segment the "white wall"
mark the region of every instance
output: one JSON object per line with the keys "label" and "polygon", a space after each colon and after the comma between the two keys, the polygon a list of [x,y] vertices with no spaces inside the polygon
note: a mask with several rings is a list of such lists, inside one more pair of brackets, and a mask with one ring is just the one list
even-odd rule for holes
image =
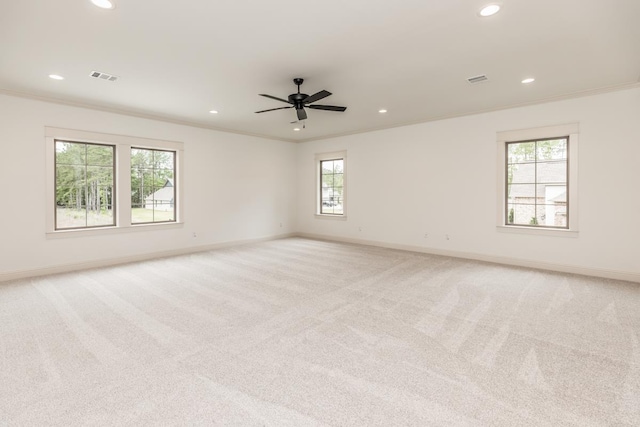
{"label": "white wall", "polygon": [[[183,250],[225,242],[255,239],[286,234],[295,231],[296,144],[208,130],[22,98],[0,95],[0,189],[0,280],[62,266],[74,266],[168,251]],[[45,187],[47,182],[45,172],[44,130],[46,126],[184,142],[184,226],[173,229],[140,231],[107,235],[52,239],[45,236]]]}
{"label": "white wall", "polygon": [[[65,267],[207,246],[280,235],[295,232],[495,260],[520,261],[544,267],[558,267],[640,281],[640,88],[617,92],[306,143],[294,144],[214,131],[15,97],[0,95],[0,184],[0,280]],[[180,228],[58,239],[45,237],[45,171],[44,130],[46,126],[185,142],[184,201],[185,225]],[[504,233],[496,230],[496,132],[569,123],[580,123],[579,191],[579,236],[574,238]],[[348,209],[346,221],[315,219],[315,153],[348,150]]]}
{"label": "white wall", "polygon": [[[300,144],[298,151],[298,231],[312,235],[330,236],[337,239],[367,241],[389,246],[411,247],[433,252],[473,256],[480,259],[514,261],[523,265],[535,264],[572,271],[580,271],[640,281],[640,87],[622,91],[421,124]],[[499,232],[496,226],[497,177],[496,132],[578,122],[580,127],[579,142],[579,233],[577,238]],[[338,221],[315,218],[315,153],[346,150],[348,154],[347,200],[347,221]]]}

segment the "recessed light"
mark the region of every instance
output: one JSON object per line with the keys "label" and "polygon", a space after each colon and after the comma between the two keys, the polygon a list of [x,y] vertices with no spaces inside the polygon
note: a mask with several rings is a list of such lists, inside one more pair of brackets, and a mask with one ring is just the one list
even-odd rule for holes
{"label": "recessed light", "polygon": [[96,6],[105,9],[111,9],[115,8],[115,4],[113,1],[109,0],[91,0],[92,3]]}
{"label": "recessed light", "polygon": [[218,114],[218,111],[216,110],[210,110],[209,113],[214,114]]}
{"label": "recessed light", "polygon": [[480,9],[479,15],[483,17],[486,17],[491,16],[495,14],[500,10],[500,6],[496,4],[492,4],[484,6],[481,10]]}
{"label": "recessed light", "polygon": [[295,128],[292,130],[297,131],[295,132],[302,130],[299,128]]}
{"label": "recessed light", "polygon": [[380,109],[378,112],[382,114],[387,113],[387,110],[385,109]]}
{"label": "recessed light", "polygon": [[529,84],[535,81],[535,78],[527,78],[523,80],[520,82],[524,84]]}
{"label": "recessed light", "polygon": [[50,78],[56,80],[64,80],[64,77],[63,77],[59,75],[54,74],[50,74],[49,77]]}

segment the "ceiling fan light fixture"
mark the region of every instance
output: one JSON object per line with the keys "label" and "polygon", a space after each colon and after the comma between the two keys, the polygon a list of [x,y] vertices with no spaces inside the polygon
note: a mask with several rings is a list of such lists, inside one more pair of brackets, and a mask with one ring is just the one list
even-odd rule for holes
{"label": "ceiling fan light fixture", "polygon": [[387,110],[386,109],[381,109],[377,111],[381,114],[383,114],[387,113]]}
{"label": "ceiling fan light fixture", "polygon": [[54,80],[64,80],[64,77],[61,76],[56,74],[50,74],[48,77]]}
{"label": "ceiling fan light fixture", "polygon": [[210,110],[209,113],[212,114],[218,114],[218,111],[216,110]]}
{"label": "ceiling fan light fixture", "polygon": [[115,7],[115,3],[111,0],[91,0],[92,3],[96,6],[103,9],[114,9]]}
{"label": "ceiling fan light fixture", "polygon": [[535,78],[526,78],[521,81],[522,84],[529,84],[534,82],[535,80]]}
{"label": "ceiling fan light fixture", "polygon": [[500,11],[500,5],[496,4],[490,4],[485,6],[480,9],[479,14],[482,17],[488,17],[493,15]]}
{"label": "ceiling fan light fixture", "polygon": [[293,130],[297,132],[301,130],[301,129],[297,127],[293,129]]}

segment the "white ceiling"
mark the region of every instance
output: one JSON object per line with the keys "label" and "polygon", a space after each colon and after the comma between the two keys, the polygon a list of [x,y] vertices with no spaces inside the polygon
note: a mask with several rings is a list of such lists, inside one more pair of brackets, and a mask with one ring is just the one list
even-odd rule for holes
{"label": "white ceiling", "polygon": [[[213,128],[294,141],[301,141],[479,112],[638,84],[640,73],[640,0],[502,0],[502,11],[489,18],[480,18],[477,11],[491,0],[333,0],[311,1],[289,0],[115,0],[116,9],[103,11],[86,0],[0,0],[0,91],[45,98]],[[349,107],[345,113],[309,110],[305,130],[293,132],[294,109],[258,114],[253,112],[287,105],[257,95],[262,92],[283,98],[296,91],[292,78],[304,77],[303,93],[312,94],[325,88],[334,94],[318,103]],[[111,83],[88,77],[92,70],[118,75],[121,80]],[[466,78],[486,73],[490,81],[472,86]],[[48,79],[49,73],[65,76],[63,82]],[[519,82],[530,75],[537,80],[528,86]],[[386,116],[378,113],[380,108],[388,109]],[[216,116],[207,112],[213,109],[220,111]]]}

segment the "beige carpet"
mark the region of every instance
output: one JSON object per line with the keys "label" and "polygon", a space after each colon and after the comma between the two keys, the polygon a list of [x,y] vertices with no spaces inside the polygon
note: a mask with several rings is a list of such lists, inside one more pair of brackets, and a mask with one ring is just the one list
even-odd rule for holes
{"label": "beige carpet", "polygon": [[499,426],[640,425],[640,287],[636,284],[529,270],[407,252],[294,238],[149,262],[0,284],[0,425],[95,425],[364,426],[495,425]]}

